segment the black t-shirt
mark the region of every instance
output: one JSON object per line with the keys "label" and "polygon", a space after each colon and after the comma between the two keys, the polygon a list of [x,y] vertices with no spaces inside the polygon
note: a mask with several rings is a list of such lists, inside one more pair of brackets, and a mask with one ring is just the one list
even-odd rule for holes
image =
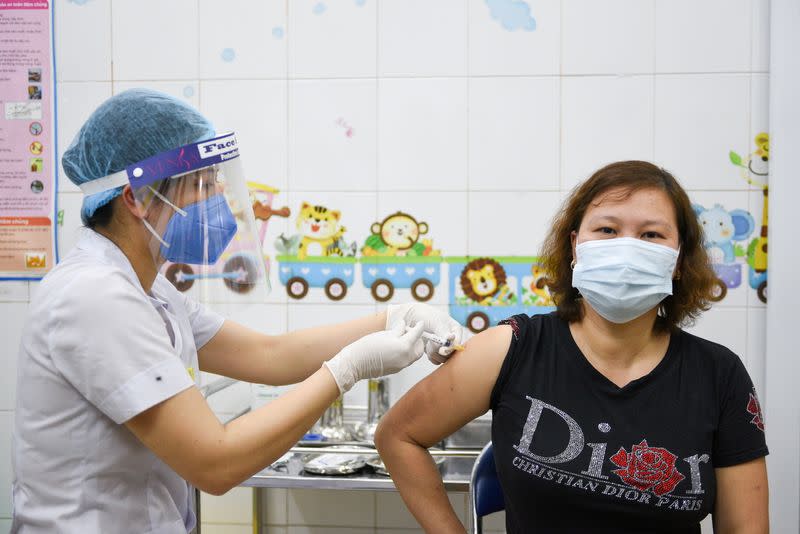
{"label": "black t-shirt", "polygon": [[553,314],[532,316],[518,315],[503,322],[513,328],[512,342],[491,395],[493,445],[497,469],[505,497],[507,533],[514,534],[552,532],[637,532],[700,533],[699,522],[712,511],[716,493],[715,468],[736,465],[768,454],[761,410],[751,381],[740,359],[725,347],[681,331],[672,334],[665,357],[649,374],[619,388],[589,364],[574,341],[567,323]]}

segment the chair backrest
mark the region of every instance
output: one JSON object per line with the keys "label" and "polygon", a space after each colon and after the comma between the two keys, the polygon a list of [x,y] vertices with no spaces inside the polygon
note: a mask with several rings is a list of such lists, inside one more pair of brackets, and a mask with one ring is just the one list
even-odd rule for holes
{"label": "chair backrest", "polygon": [[482,450],[473,466],[470,484],[470,498],[474,530],[477,534],[482,532],[482,517],[505,509],[503,492],[497,475],[492,445],[490,441]]}

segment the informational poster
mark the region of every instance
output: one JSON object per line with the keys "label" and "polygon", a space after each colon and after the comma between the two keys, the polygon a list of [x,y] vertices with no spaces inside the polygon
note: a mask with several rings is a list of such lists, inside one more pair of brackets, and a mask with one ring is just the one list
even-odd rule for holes
{"label": "informational poster", "polygon": [[0,0],[0,279],[39,279],[54,266],[56,259],[56,234],[55,215],[57,195],[55,129],[55,93],[51,2],[46,0]]}

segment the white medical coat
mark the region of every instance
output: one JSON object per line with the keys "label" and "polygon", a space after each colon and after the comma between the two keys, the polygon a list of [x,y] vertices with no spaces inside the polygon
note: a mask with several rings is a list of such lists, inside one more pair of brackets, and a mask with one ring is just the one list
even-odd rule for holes
{"label": "white medical coat", "polygon": [[148,449],[121,423],[194,385],[199,376],[197,350],[216,334],[224,319],[178,292],[163,276],[158,275],[149,294],[144,291],[128,259],[114,243],[90,229],[83,229],[78,245],[41,282],[34,295],[19,349],[15,423],[12,450],[14,474],[12,493],[12,534],[68,532],[85,534],[127,532],[162,534],[185,533],[195,526],[192,488]]}

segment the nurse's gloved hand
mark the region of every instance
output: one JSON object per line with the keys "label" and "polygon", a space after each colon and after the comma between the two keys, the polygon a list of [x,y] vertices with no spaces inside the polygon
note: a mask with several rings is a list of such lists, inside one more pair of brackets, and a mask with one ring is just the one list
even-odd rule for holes
{"label": "nurse's gloved hand", "polygon": [[345,394],[360,379],[375,378],[390,374],[396,373],[419,359],[421,354],[414,350],[414,346],[419,342],[423,329],[423,325],[420,321],[407,331],[405,321],[398,321],[391,329],[369,334],[345,347],[334,357],[324,363],[333,376],[339,388],[341,394]]}
{"label": "nurse's gloved hand", "polygon": [[463,343],[465,339],[464,331],[461,325],[446,313],[430,305],[421,303],[408,303],[399,305],[389,305],[387,309],[387,317],[386,328],[392,328],[395,323],[402,320],[409,324],[421,322],[425,331],[434,334],[443,339],[450,340],[449,346],[444,346],[429,340],[423,340],[416,346],[419,353],[424,352],[432,363],[437,365],[446,361],[454,351],[454,347]]}

